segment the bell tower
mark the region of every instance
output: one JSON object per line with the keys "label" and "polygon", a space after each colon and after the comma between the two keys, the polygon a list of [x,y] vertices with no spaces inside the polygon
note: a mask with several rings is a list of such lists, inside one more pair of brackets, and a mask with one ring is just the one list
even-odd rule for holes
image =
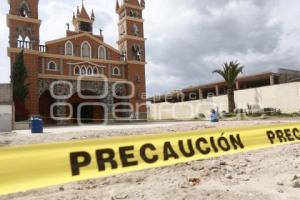
{"label": "bell tower", "polygon": [[24,51],[24,62],[26,67],[27,75],[26,84],[28,84],[28,88],[29,92],[28,97],[25,101],[25,107],[29,110],[30,114],[35,115],[39,113],[38,102],[39,91],[38,82],[38,76],[40,64],[39,63],[39,57],[38,53],[40,50],[40,37],[39,33],[41,22],[41,20],[39,20],[38,9],[39,0],[8,0],[8,4],[10,5],[10,9],[7,18],[7,25],[9,29],[9,42],[8,53],[11,60],[11,71],[17,55],[23,48]]}
{"label": "bell tower", "polygon": [[9,48],[22,48],[34,50],[39,50],[39,31],[41,22],[38,18],[38,6],[39,0],[8,0],[10,7],[9,13],[7,16],[7,25],[9,28]]}
{"label": "bell tower", "polygon": [[119,21],[118,25],[119,31],[119,39],[118,43],[120,51],[128,61],[140,61],[145,62],[145,47],[144,28],[143,24],[144,22],[142,13],[145,7],[145,3],[144,0],[138,1],[140,0],[123,0],[120,5],[118,0],[117,0],[116,5],[116,11],[119,16]]}
{"label": "bell tower", "polygon": [[86,10],[83,1],[82,4],[81,10],[79,10],[79,7],[77,7],[76,16],[74,12],[73,15],[73,22],[74,28],[76,32],[87,32],[92,33],[93,31],[93,25],[95,18],[94,11],[92,10],[91,16],[89,16]]}
{"label": "bell tower", "polygon": [[145,45],[144,28],[143,11],[145,8],[145,0],[122,0],[121,5],[119,0],[117,0],[116,5],[116,12],[119,16],[119,21],[118,25],[119,33],[119,38],[118,42],[119,50],[126,64],[126,72],[128,80],[134,84],[134,92],[132,90],[130,94],[134,93],[134,97],[129,101],[133,106],[135,110],[136,118],[141,119],[147,119],[146,101],[145,96],[146,91],[145,80],[145,66],[146,62]]}

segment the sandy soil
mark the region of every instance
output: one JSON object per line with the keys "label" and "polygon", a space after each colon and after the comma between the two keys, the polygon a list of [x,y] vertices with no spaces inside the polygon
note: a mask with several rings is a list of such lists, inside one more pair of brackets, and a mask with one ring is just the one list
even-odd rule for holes
{"label": "sandy soil", "polygon": [[[84,181],[37,190],[0,197],[0,200],[6,200],[10,199],[19,200],[112,200],[124,199],[137,200],[203,200],[201,199],[214,200],[218,199],[227,200],[300,200],[300,144],[294,144],[280,147],[213,159],[193,162],[167,167],[153,169],[104,178]],[[52,128],[46,129],[46,134],[40,135],[31,135],[24,131],[20,131],[12,133],[0,134],[0,146],[7,146],[11,145],[41,143],[82,139],[107,137],[120,135],[124,135],[156,133],[168,131],[194,130],[221,127],[232,127],[262,124],[271,124],[281,122],[300,121],[298,118],[291,120],[246,121],[234,122],[221,122],[217,124],[212,124],[208,122],[185,122],[144,124],[136,125],[112,126],[102,128],[86,127],[84,129],[67,127],[59,129]]]}

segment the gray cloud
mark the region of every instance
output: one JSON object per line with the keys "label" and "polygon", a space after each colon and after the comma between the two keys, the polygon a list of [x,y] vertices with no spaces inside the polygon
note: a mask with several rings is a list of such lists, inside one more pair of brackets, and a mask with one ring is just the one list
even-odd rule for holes
{"label": "gray cloud", "polygon": [[[299,60],[297,57],[297,52],[299,45],[286,55],[287,51],[282,51],[283,39],[286,35],[287,29],[282,26],[284,25],[276,20],[276,15],[273,11],[278,8],[279,0],[220,0],[210,0],[198,1],[194,0],[183,3],[190,9],[181,13],[175,10],[173,14],[175,19],[171,20],[166,19],[167,16],[159,18],[165,18],[168,24],[177,23],[174,27],[170,26],[165,29],[159,25],[160,33],[154,38],[150,38],[148,46],[150,53],[150,58],[151,63],[148,69],[149,90],[152,94],[156,92],[162,92],[174,89],[179,89],[185,86],[213,81],[219,78],[212,75],[212,71],[226,61],[233,59],[238,59],[242,64],[246,65],[246,73],[252,73],[270,70],[274,70],[280,67],[286,67],[295,68],[299,67]],[[159,65],[164,68],[162,71],[156,68],[150,69],[154,65]],[[151,76],[154,72],[156,76],[153,80]],[[170,3],[165,7],[171,6],[171,1],[165,1]],[[295,6],[295,1],[289,6]],[[288,10],[281,10],[281,12],[288,12]]]}

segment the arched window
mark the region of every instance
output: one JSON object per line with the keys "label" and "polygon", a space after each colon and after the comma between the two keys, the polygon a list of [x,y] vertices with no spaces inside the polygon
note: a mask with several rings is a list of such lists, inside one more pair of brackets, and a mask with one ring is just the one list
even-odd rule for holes
{"label": "arched window", "polygon": [[123,24],[120,26],[120,31],[119,29],[120,33],[119,31],[120,36],[123,36],[125,33],[125,28]]}
{"label": "arched window", "polygon": [[98,69],[99,68],[95,67],[93,69],[93,75],[98,75],[99,73]]}
{"label": "arched window", "polygon": [[80,75],[80,67],[78,66],[77,65],[74,69],[74,74],[76,75]]}
{"label": "arched window", "polygon": [[86,41],[82,43],[81,48],[81,57],[86,57],[91,58],[91,48],[90,44]]}
{"label": "arched window", "polygon": [[137,25],[135,24],[133,24],[133,31],[132,29],[134,36],[138,36],[139,34],[139,30]]}
{"label": "arched window", "polygon": [[89,66],[87,70],[87,75],[92,76],[93,75],[93,71],[91,67]]}
{"label": "arched window", "polygon": [[113,73],[112,74],[117,76],[121,75],[120,69],[118,67],[114,67],[113,69]]}
{"label": "arched window", "polygon": [[141,76],[137,75],[135,75],[135,82],[140,83],[142,79]]}
{"label": "arched window", "polygon": [[26,35],[25,41],[23,47],[24,48],[28,49],[32,49],[32,44],[30,38],[27,36]]}
{"label": "arched window", "polygon": [[66,42],[65,47],[65,55],[68,56],[73,56],[73,45],[71,41],[67,41],[69,42]]}
{"label": "arched window", "polygon": [[137,17],[138,13],[137,15],[137,11],[131,10],[130,9],[129,16],[132,17]]}
{"label": "arched window", "polygon": [[17,40],[19,41],[23,41],[23,39],[21,35],[19,35]]}
{"label": "arched window", "polygon": [[81,75],[86,75],[87,70],[86,70],[85,66],[82,66],[81,69]]}
{"label": "arched window", "polygon": [[121,60],[124,61],[126,60],[127,54],[125,45],[122,45],[120,48],[121,56]]}
{"label": "arched window", "polygon": [[142,60],[141,59],[141,49],[140,45],[136,44],[135,43],[132,47],[133,54],[133,58],[138,61]]}
{"label": "arched window", "polygon": [[29,7],[26,1],[24,0],[22,0],[21,4],[20,5],[20,16],[25,17],[29,17],[29,13],[30,13]]}
{"label": "arched window", "polygon": [[106,51],[105,47],[101,45],[100,47],[99,45],[98,52],[98,58],[101,59],[106,59]]}
{"label": "arched window", "polygon": [[57,71],[57,65],[54,61],[50,61],[48,64],[48,65],[47,69],[51,71]]}
{"label": "arched window", "polygon": [[17,41],[17,48],[24,48],[24,41],[21,35],[19,35]]}

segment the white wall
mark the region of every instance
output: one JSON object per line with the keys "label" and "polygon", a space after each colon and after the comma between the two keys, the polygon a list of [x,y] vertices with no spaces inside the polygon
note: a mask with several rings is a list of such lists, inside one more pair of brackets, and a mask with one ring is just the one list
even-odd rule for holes
{"label": "white wall", "polygon": [[[262,108],[273,108],[280,109],[284,113],[291,113],[300,111],[300,81],[295,83],[291,83],[250,89],[235,91],[235,101],[238,108],[247,108],[247,105],[256,106]],[[207,99],[194,101],[175,103],[167,103],[151,104],[149,111],[149,118],[154,120],[175,119],[192,119],[196,117],[201,113],[206,114],[204,115],[209,116],[211,109],[216,109],[220,111],[227,111],[228,107],[227,95],[218,96]]]}
{"label": "white wall", "polygon": [[12,129],[12,106],[10,105],[0,105],[0,135],[2,131],[3,132],[10,132]]}

